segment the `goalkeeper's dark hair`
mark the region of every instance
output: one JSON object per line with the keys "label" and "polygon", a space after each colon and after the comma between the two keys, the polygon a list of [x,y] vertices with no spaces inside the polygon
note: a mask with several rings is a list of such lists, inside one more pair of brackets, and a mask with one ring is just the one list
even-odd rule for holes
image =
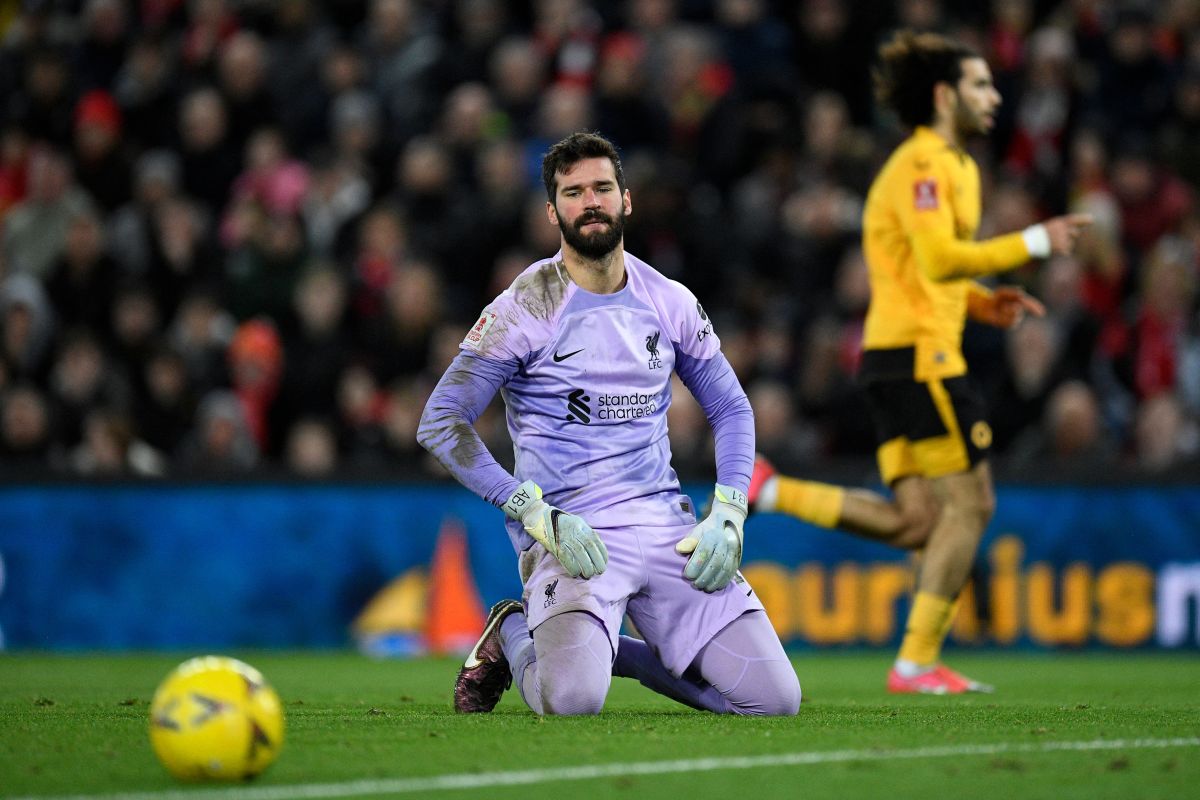
{"label": "goalkeeper's dark hair", "polygon": [[935,33],[920,33],[905,29],[897,32],[879,48],[879,62],[873,70],[876,98],[882,104],[893,109],[905,125],[912,127],[933,123],[935,113],[933,91],[936,84],[944,82],[955,88],[962,75],[962,62],[967,59],[981,58],[981,54],[969,46]]}
{"label": "goalkeeper's dark hair", "polygon": [[614,145],[600,134],[588,132],[577,132],[559,141],[548,150],[542,160],[542,177],[549,201],[553,204],[556,198],[557,175],[580,161],[590,158],[608,158],[613,164],[619,191],[623,193],[626,187],[620,156]]}

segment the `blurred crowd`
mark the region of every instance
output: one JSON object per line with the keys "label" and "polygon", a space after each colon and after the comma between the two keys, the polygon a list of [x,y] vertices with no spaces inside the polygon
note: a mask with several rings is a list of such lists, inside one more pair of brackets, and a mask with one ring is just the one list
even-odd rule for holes
{"label": "blurred crowd", "polygon": [[[965,349],[991,405],[997,461],[1017,469],[1042,464],[1161,470],[1200,461],[1200,322],[1196,292],[1200,243],[1200,4],[1187,0],[990,0],[613,0],[0,0],[0,464],[8,475],[229,475],[269,470],[305,476],[438,473],[413,438],[424,400],[480,310],[528,264],[556,252],[559,232],[545,218],[539,159],[549,145],[574,130],[598,130],[620,146],[633,203],[625,248],[693,289],[706,307],[755,408],[760,448],[785,465],[815,473],[835,459],[869,458],[875,444],[854,379],[869,288],[859,245],[861,204],[873,173],[905,133],[872,102],[870,71],[875,47],[896,26],[938,30],[970,41],[988,58],[1005,101],[993,136],[974,147],[984,180],[983,238],[1071,209],[1097,218],[1077,253],[1007,275],[1045,301],[1050,313],[1007,332],[969,327]],[[679,386],[670,421],[677,462],[684,473],[712,465],[711,439],[696,405]],[[502,414],[493,406],[478,425],[496,454],[511,458]]]}

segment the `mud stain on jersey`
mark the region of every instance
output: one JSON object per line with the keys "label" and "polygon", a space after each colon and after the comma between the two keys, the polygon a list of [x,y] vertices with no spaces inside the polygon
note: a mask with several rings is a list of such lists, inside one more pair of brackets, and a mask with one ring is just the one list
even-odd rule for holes
{"label": "mud stain on jersey", "polygon": [[450,457],[454,463],[464,468],[471,468],[477,465],[481,460],[481,456],[488,453],[477,432],[471,424],[461,421],[452,425],[447,436],[455,441],[454,445],[450,452]]}
{"label": "mud stain on jersey", "polygon": [[452,471],[456,468],[470,469],[480,463],[481,457],[488,452],[472,425],[460,419],[454,419],[449,413],[425,422],[423,426],[428,432],[423,438],[423,444],[446,468]]}
{"label": "mud stain on jersey", "polygon": [[548,321],[561,305],[568,283],[567,273],[561,262],[549,262],[536,271],[520,278],[513,284],[514,299],[533,317]]}

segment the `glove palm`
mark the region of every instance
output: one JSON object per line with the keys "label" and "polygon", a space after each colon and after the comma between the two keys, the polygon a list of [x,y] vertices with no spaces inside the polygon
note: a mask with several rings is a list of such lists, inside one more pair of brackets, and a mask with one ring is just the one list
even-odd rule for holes
{"label": "glove palm", "polygon": [[736,574],[742,556],[743,528],[748,511],[748,505],[745,493],[732,487],[716,484],[711,510],[706,518],[694,527],[687,537],[676,544],[676,552],[683,555],[692,554],[684,569],[684,576],[697,588],[710,593],[723,589]]}
{"label": "glove palm", "polygon": [[582,518],[565,512],[543,501],[541,488],[532,481],[524,481],[502,506],[507,516],[521,522],[526,532],[547,549],[562,565],[571,577],[590,578],[605,571],[608,558],[607,550],[602,540]]}

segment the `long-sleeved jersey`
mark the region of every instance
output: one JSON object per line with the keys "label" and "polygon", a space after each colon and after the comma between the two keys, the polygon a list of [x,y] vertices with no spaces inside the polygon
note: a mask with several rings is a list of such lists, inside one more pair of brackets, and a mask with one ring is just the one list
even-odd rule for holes
{"label": "long-sleeved jersey", "polygon": [[[754,453],[753,416],[746,395],[722,353],[710,320],[692,293],[631,255],[625,254],[626,285],[614,294],[591,294],[571,281],[559,256],[530,266],[485,309],[460,346],[459,355],[438,384],[425,409],[417,438],[466,486],[494,504],[501,505],[523,480],[531,479],[542,487],[546,501],[599,527],[682,524],[692,518],[692,510],[681,504],[667,433],[667,409],[671,400],[671,373],[676,371],[704,409],[716,433],[718,482],[746,490]],[[498,390],[502,393],[516,456],[515,477],[499,466],[471,426]],[[509,522],[509,533],[519,550],[532,542],[519,524]]]}
{"label": "long-sleeved jersey", "polygon": [[872,293],[864,334],[863,377],[911,378],[919,380],[957,376],[967,372],[961,346],[969,293],[984,290],[970,279],[1015,268],[1027,262],[1031,256],[1020,231],[980,242],[973,240],[979,224],[981,207],[979,171],[973,159],[928,128],[920,127],[892,154],[871,186],[865,207],[863,225],[864,254],[868,266]]}

